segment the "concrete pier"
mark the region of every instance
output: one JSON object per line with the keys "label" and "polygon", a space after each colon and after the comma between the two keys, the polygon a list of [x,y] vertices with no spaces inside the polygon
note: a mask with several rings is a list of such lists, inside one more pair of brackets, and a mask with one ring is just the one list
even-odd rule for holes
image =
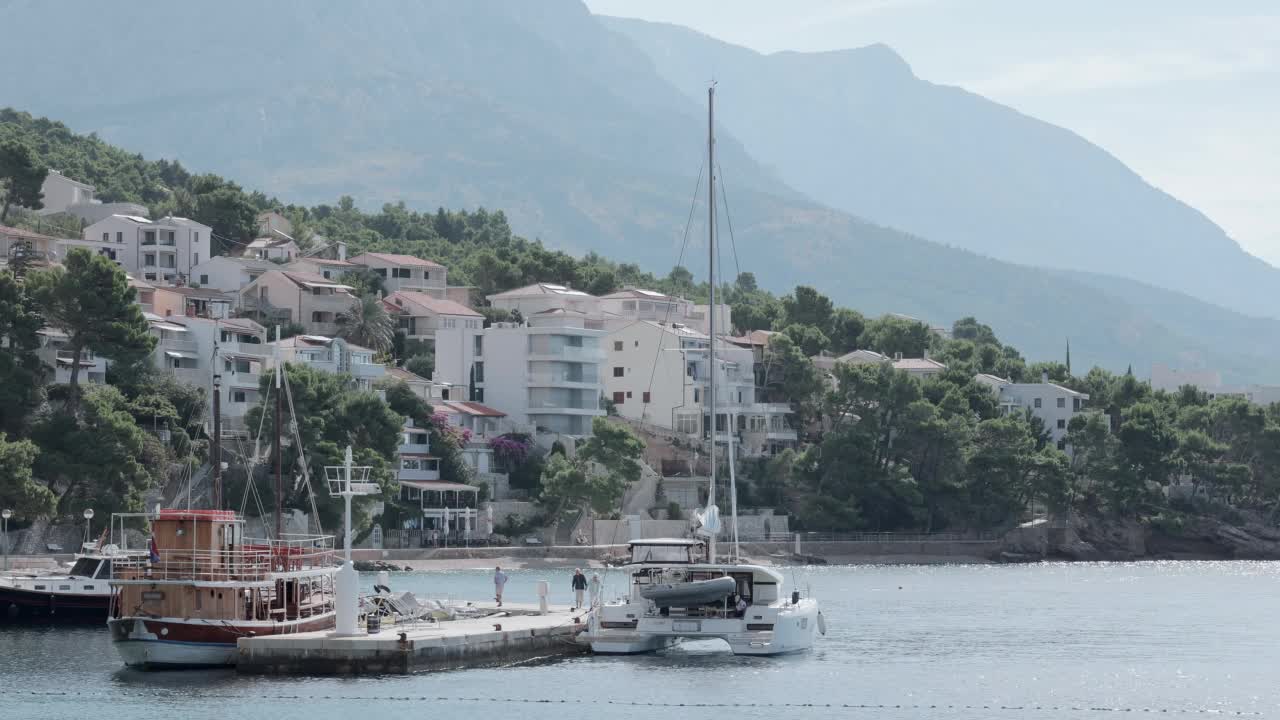
{"label": "concrete pier", "polygon": [[538,615],[536,606],[505,604],[503,608],[489,608],[494,615],[488,617],[409,625],[384,626],[379,633],[337,638],[329,631],[239,639],[237,671],[248,674],[339,675],[394,674],[488,666],[539,658],[588,652],[588,646],[576,642],[576,636],[585,630],[587,618],[583,611],[572,612],[567,608],[553,608],[545,615]]}

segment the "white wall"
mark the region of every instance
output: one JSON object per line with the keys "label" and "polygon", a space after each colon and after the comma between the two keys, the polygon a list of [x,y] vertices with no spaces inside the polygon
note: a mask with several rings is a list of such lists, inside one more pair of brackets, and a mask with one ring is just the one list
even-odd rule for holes
{"label": "white wall", "polygon": [[51,214],[65,211],[72,205],[91,202],[94,197],[94,190],[93,186],[77,182],[56,172],[50,172],[46,177],[41,186],[43,208],[38,214]]}

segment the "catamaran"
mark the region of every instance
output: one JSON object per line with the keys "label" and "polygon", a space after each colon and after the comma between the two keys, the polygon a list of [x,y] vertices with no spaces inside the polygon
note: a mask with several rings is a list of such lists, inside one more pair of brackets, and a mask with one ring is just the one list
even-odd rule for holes
{"label": "catamaran", "polygon": [[816,599],[802,596],[798,588],[786,596],[783,576],[772,568],[742,563],[739,556],[731,417],[723,424],[729,465],[732,548],[728,562],[720,562],[716,552],[716,537],[722,529],[716,499],[716,450],[719,431],[716,408],[716,303],[714,86],[708,89],[708,208],[710,297],[708,361],[708,427],[711,446],[710,487],[706,508],[696,514],[700,539],[636,539],[629,544],[630,562],[623,569],[629,576],[628,595],[595,608],[591,615],[587,637],[593,652],[613,654],[643,653],[663,649],[685,639],[719,638],[727,642],[734,655],[777,655],[811,649],[816,632],[825,632],[825,624]]}

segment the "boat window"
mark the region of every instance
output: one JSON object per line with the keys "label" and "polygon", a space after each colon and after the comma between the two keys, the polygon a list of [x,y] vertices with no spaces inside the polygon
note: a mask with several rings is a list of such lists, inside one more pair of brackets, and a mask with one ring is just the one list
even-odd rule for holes
{"label": "boat window", "polygon": [[69,575],[75,577],[79,577],[92,578],[98,569],[101,560],[91,558],[83,557],[78,559],[70,570]]}
{"label": "boat window", "polygon": [[32,588],[35,590],[46,590],[46,586],[44,585],[36,585]]}
{"label": "boat window", "polygon": [[101,579],[110,579],[112,576],[113,566],[111,561],[107,560],[102,563],[97,577]]}
{"label": "boat window", "polygon": [[689,546],[638,545],[632,547],[632,562],[637,563],[690,563]]}
{"label": "boat window", "polygon": [[164,599],[164,593],[160,591],[144,591],[142,594],[142,601],[158,601]]}
{"label": "boat window", "polygon": [[70,591],[71,589],[71,585],[59,585],[58,588],[61,591]]}
{"label": "boat window", "polygon": [[87,591],[92,590],[94,589],[94,585],[84,585],[83,590]]}

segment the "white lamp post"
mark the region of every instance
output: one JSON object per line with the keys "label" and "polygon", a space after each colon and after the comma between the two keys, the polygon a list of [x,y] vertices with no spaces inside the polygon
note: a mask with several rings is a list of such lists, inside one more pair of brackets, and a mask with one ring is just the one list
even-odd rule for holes
{"label": "white lamp post", "polygon": [[83,512],[83,516],[86,521],[86,530],[85,543],[91,542],[91,522],[95,514],[94,510],[91,508],[86,508]]}
{"label": "white lamp post", "polygon": [[0,511],[0,531],[3,535],[4,553],[4,570],[9,570],[9,543],[7,535],[7,522],[12,515],[11,509],[6,508]]}
{"label": "white lamp post", "polygon": [[344,561],[336,576],[336,594],[335,599],[336,625],[335,636],[357,635],[358,593],[358,575],[351,561],[352,532],[351,525],[352,497],[377,493],[380,489],[376,483],[368,481],[370,466],[354,466],[352,451],[349,445],[345,450],[343,466],[325,466],[326,478],[331,496],[340,496],[344,498],[345,522],[344,545]]}

